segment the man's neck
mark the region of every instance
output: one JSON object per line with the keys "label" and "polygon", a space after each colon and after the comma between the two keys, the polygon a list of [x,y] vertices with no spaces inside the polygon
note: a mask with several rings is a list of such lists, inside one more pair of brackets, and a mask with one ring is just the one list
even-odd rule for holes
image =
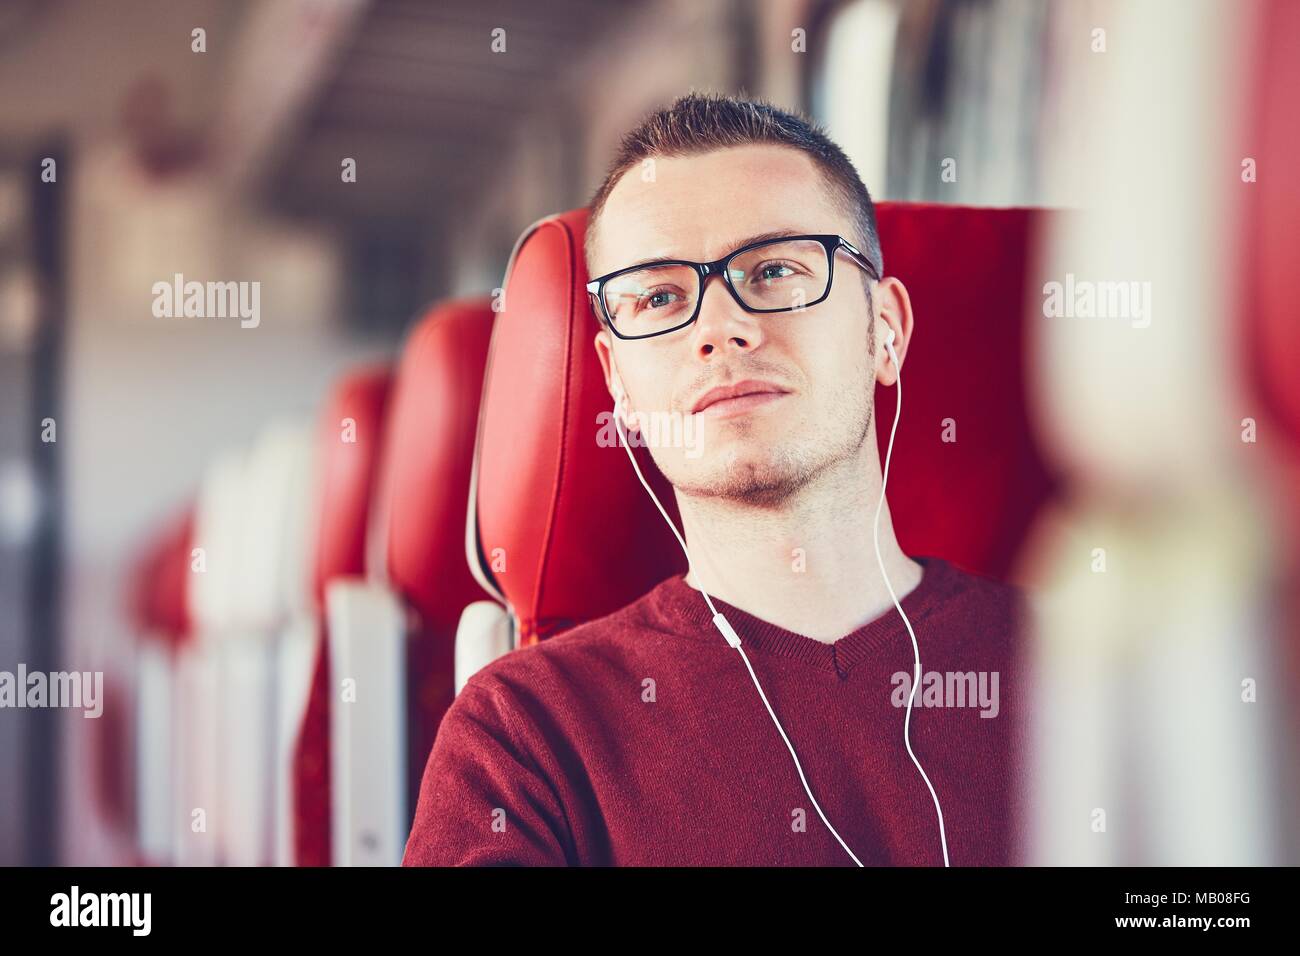
{"label": "man's neck", "polygon": [[[873,431],[862,455],[833,467],[777,507],[762,507],[720,499],[677,496],[692,563],[687,582],[767,622],[829,644],[895,608],[877,560],[872,528],[881,491],[881,478]],[[892,588],[900,601],[921,582],[922,566],[904,554],[896,541],[887,499],[881,510],[879,525],[880,552]]]}

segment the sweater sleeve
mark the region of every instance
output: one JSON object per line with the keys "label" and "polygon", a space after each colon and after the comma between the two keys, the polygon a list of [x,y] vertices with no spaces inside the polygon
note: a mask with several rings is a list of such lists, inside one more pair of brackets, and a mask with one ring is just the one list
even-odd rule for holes
{"label": "sweater sleeve", "polygon": [[561,866],[572,862],[572,839],[563,805],[537,759],[536,740],[530,747],[503,689],[470,680],[444,715],[423,775],[414,821],[405,849],[403,866],[465,866],[480,865]]}

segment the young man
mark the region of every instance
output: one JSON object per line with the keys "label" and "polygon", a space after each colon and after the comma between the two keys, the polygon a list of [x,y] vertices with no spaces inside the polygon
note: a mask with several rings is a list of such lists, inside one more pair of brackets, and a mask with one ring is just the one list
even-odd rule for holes
{"label": "young man", "polygon": [[[692,568],[614,614],[498,660],[474,675],[443,720],[427,768],[404,864],[764,865],[1005,864],[1015,861],[1019,743],[1015,637],[1022,612],[1021,593],[932,557],[910,558],[898,547],[885,501],[873,413],[875,384],[896,385],[914,328],[909,296],[901,281],[884,275],[872,201],[845,154],[810,123],[763,103],[690,94],[630,132],[592,204],[586,252],[598,330],[595,349],[630,427],[647,411],[698,417],[700,448],[651,448],[653,460],[675,489]],[[740,639],[738,650],[722,633],[704,593]],[[925,677],[911,694],[917,648]],[[879,564],[872,528],[879,505]],[[891,585],[917,640],[894,604]]]}

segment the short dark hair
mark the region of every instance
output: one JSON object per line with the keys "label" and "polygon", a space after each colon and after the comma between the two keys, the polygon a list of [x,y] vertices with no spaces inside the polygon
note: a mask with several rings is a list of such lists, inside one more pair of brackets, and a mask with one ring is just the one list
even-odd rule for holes
{"label": "short dark hair", "polygon": [[829,198],[851,218],[858,234],[852,238],[880,276],[885,275],[872,198],[851,161],[816,122],[780,109],[763,100],[692,92],[677,99],[670,107],[652,113],[623,137],[618,152],[604,179],[589,204],[589,216],[584,249],[590,265],[595,226],[615,185],[627,171],[651,156],[679,156],[700,154],[724,148],[755,144],[787,145],[808,154],[820,169]]}

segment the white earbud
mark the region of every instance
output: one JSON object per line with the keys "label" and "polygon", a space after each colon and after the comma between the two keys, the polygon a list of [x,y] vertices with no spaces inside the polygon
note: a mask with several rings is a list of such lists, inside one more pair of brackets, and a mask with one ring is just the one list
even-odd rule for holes
{"label": "white earbud", "polygon": [[620,423],[624,431],[632,430],[633,424],[630,418],[629,398],[623,384],[615,363],[612,348],[610,354],[610,388],[614,397],[613,413],[616,421],[616,429]]}
{"label": "white earbud", "polygon": [[627,422],[626,417],[626,393],[621,382],[621,380],[616,371],[612,371],[610,385],[614,395],[614,414],[626,427]]}
{"label": "white earbud", "polygon": [[899,363],[892,344],[895,339],[895,331],[891,328],[887,328],[884,346],[890,359],[897,369]]}

